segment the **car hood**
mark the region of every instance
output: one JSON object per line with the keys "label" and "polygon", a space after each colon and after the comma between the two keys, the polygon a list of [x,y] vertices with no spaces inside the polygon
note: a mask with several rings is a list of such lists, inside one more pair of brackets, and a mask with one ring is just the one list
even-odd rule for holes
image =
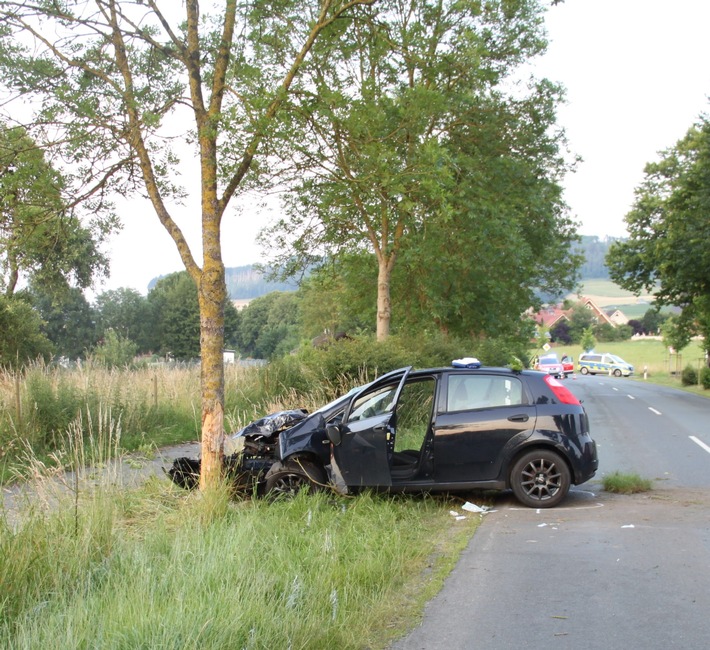
{"label": "car hood", "polygon": [[240,437],[262,438],[271,438],[275,434],[291,427],[309,417],[308,411],[304,409],[295,409],[276,412],[252,422],[232,435],[232,439],[236,439]]}

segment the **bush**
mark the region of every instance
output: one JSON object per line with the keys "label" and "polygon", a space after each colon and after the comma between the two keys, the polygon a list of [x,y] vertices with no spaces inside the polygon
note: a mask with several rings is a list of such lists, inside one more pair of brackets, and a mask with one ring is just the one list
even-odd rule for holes
{"label": "bush", "polygon": [[623,473],[615,471],[603,478],[603,489],[609,492],[621,494],[635,494],[650,491],[652,488],[652,481],[648,479],[642,478],[638,473]]}
{"label": "bush", "polygon": [[487,339],[480,341],[450,337],[438,334],[414,336],[392,335],[382,342],[377,342],[372,335],[363,335],[335,342],[319,349],[305,343],[295,354],[272,362],[262,373],[263,388],[265,393],[277,393],[291,389],[303,394],[321,391],[326,387],[335,396],[355,384],[363,384],[386,372],[402,367],[411,366],[418,368],[449,366],[454,359],[471,356],[476,357],[485,365],[507,366],[513,357],[527,358],[526,345],[517,340]]}
{"label": "bush", "polygon": [[132,363],[138,349],[137,344],[127,338],[120,335],[112,329],[106,331],[104,339],[93,351],[92,357],[94,361],[108,368],[114,368],[128,366]]}
{"label": "bush", "polygon": [[698,383],[698,374],[696,370],[691,365],[687,365],[683,370],[681,375],[681,379],[682,385],[686,386],[697,385]]}
{"label": "bush", "polygon": [[700,373],[700,382],[704,389],[710,389],[710,367],[703,367]]}

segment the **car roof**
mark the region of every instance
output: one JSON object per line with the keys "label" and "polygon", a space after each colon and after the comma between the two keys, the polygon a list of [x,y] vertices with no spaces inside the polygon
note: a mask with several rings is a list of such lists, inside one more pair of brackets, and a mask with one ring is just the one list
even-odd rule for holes
{"label": "car roof", "polygon": [[536,371],[528,370],[517,371],[506,367],[486,366],[482,366],[478,368],[466,368],[450,367],[437,367],[417,370],[411,372],[409,376],[422,376],[434,374],[498,374],[507,374],[512,375],[537,373]]}

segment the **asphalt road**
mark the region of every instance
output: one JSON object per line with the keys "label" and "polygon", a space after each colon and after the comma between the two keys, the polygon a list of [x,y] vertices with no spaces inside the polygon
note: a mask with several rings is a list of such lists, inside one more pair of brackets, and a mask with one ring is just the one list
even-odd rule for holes
{"label": "asphalt road", "polygon": [[[584,402],[599,449],[600,469],[597,479],[572,489],[567,500],[555,510],[523,509],[507,494],[497,501],[495,512],[488,513],[439,595],[427,605],[421,626],[391,646],[391,650],[432,650],[538,648],[601,650],[620,648],[651,650],[673,648],[710,649],[710,400],[640,381],[597,376],[569,379],[567,384]],[[600,477],[615,470],[635,472],[654,481],[654,491],[640,495],[612,495],[601,491]]]}

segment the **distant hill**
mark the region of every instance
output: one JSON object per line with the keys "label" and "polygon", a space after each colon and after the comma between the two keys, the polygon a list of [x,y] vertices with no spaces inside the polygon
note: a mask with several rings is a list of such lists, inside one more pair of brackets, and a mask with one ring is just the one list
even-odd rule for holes
{"label": "distant hill", "polygon": [[581,236],[581,243],[575,249],[575,251],[580,251],[584,254],[585,260],[581,267],[580,272],[582,281],[590,279],[609,279],[609,273],[605,263],[605,257],[612,243],[618,239],[609,237],[602,239],[596,236]]}
{"label": "distant hill", "polygon": [[263,274],[252,265],[227,268],[225,270],[227,290],[229,295],[232,300],[249,300],[266,294],[275,291],[295,291],[298,287],[296,281],[278,282],[266,280]]}
{"label": "distant hill", "polygon": [[[295,291],[298,287],[297,281],[278,282],[266,280],[263,273],[256,269],[253,264],[244,266],[225,268],[227,290],[231,300],[247,301],[274,291]],[[581,267],[581,281],[594,280],[608,280],[609,274],[604,260],[611,244],[616,240],[612,238],[601,239],[596,236],[581,236],[581,241],[574,250],[583,252],[586,260]],[[148,286],[151,290],[160,277],[152,279]]]}
{"label": "distant hill", "polygon": [[[236,301],[248,301],[274,291],[294,291],[299,287],[295,281],[279,282],[266,280],[263,273],[256,269],[254,265],[226,268],[225,276],[227,291],[231,300]],[[156,283],[165,276],[159,276],[148,283],[148,290],[152,290]]]}

